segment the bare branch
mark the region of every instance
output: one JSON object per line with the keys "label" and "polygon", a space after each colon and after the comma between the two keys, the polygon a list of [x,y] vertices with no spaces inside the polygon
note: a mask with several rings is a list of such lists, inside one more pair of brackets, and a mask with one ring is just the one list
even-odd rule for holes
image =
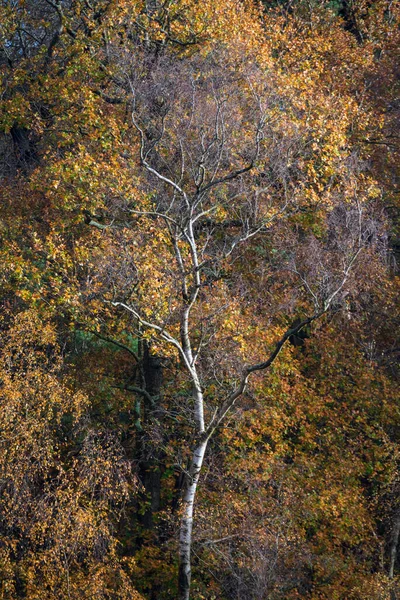
{"label": "bare branch", "polygon": [[110,343],[124,350],[132,355],[136,361],[137,362],[139,362],[139,358],[136,352],[129,347],[114,339],[103,335],[98,332],[94,330],[89,330],[89,334],[90,333],[94,335],[103,341]]}

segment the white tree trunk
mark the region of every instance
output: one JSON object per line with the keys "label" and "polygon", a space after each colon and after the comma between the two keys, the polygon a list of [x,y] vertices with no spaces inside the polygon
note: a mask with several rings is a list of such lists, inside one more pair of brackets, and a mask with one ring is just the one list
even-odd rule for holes
{"label": "white tree trunk", "polygon": [[182,517],[180,529],[179,546],[179,600],[189,600],[190,595],[191,573],[191,557],[192,535],[193,518],[194,504],[197,486],[208,442],[208,439],[199,443],[195,449],[183,498]]}

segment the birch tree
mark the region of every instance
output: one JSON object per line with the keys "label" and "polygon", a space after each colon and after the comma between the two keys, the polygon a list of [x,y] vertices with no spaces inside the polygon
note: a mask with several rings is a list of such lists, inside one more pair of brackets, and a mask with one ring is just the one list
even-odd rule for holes
{"label": "birch tree", "polygon": [[[323,235],[296,235],[296,216],[308,210],[303,189],[307,186],[305,163],[309,158],[310,130],[298,127],[289,98],[278,93],[271,74],[266,74],[255,64],[244,65],[220,51],[210,56],[179,61],[163,58],[150,68],[143,56],[134,63],[125,60],[123,67],[131,95],[132,145],[127,160],[138,158],[144,178],[142,198],[120,198],[118,202],[119,219],[124,214],[136,223],[139,240],[141,227],[147,227],[151,237],[162,239],[157,258],[158,270],[146,275],[140,265],[140,250],[136,251],[137,280],[133,291],[124,296],[116,287],[107,301],[113,307],[131,315],[138,335],[144,336],[177,355],[191,387],[191,397],[185,409],[192,434],[186,442],[191,455],[181,500],[181,517],[179,539],[179,598],[183,600],[190,598],[192,536],[195,500],[209,441],[237,401],[244,395],[256,373],[268,373],[288,340],[335,308],[340,308],[354,281],[353,275],[362,261],[363,250],[372,248],[377,236],[376,226],[361,198],[353,196],[346,204],[345,196],[351,189],[353,162],[347,153],[343,157],[343,178],[330,189],[327,185],[319,200],[327,204]],[[243,274],[243,257],[252,255],[260,239],[275,245],[269,258],[262,258],[263,268],[280,273],[301,315],[294,323],[275,329],[271,340],[255,353],[251,351],[247,340],[239,350],[233,346],[221,348],[221,313],[228,322],[240,318],[229,294],[229,287],[235,286]],[[274,250],[279,259],[272,261]]]}

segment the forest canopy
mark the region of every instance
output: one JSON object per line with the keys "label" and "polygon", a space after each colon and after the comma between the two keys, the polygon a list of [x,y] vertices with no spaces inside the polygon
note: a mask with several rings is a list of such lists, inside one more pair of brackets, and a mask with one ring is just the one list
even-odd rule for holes
{"label": "forest canopy", "polygon": [[399,243],[400,4],[390,0],[203,0],[0,0],[0,209],[1,307],[0,328],[0,600],[195,600],[394,600],[400,595],[399,356],[398,270]]}

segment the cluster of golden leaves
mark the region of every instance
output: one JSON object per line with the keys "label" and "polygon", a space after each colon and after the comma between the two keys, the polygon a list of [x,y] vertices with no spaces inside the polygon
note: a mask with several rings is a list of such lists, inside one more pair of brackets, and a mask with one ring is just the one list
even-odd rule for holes
{"label": "cluster of golden leaves", "polygon": [[[265,148],[279,140],[290,140],[285,159],[297,174],[290,183],[298,210],[292,228],[324,237],[327,217],[339,198],[379,201],[384,194],[396,203],[392,176],[398,154],[391,137],[395,123],[396,62],[399,40],[395,2],[355,3],[362,44],[322,2],[310,16],[296,10],[290,15],[236,0],[156,2],[149,12],[145,2],[118,0],[113,2],[73,3],[64,16],[62,39],[49,56],[45,48],[0,66],[5,93],[0,104],[1,143],[12,153],[11,130],[17,126],[36,140],[37,163],[7,171],[2,181],[1,278],[7,306],[21,312],[2,343],[1,388],[2,505],[8,533],[1,549],[2,597],[17,599],[22,584],[26,598],[139,598],[127,576],[114,527],[123,503],[133,494],[125,463],[110,433],[95,430],[88,414],[99,405],[128,409],[132,399],[98,382],[106,370],[117,373],[110,354],[93,352],[79,377],[69,363],[62,364],[58,343],[76,327],[126,337],[133,320],[110,308],[110,300],[134,300],[147,320],[168,321],[171,333],[178,334],[177,272],[173,262],[174,251],[164,221],[134,214],[151,209],[154,200],[138,160],[139,142],[130,118],[131,103],[121,68],[142,43],[186,60],[199,54],[205,57],[222,48],[239,73],[254,63],[265,75],[261,83],[250,78],[242,97],[268,80],[281,99],[269,110],[270,129],[264,141]],[[241,533],[228,555],[243,580],[252,572],[262,579],[262,562],[278,556],[270,550],[283,544],[278,563],[284,576],[273,574],[276,593],[288,598],[300,598],[303,582],[298,563],[301,552],[303,573],[311,568],[313,587],[308,598],[384,598],[392,584],[382,573],[370,574],[380,548],[375,515],[381,487],[396,479],[390,465],[398,451],[387,433],[399,426],[389,399],[397,395],[392,380],[358,352],[351,337],[362,337],[365,325],[361,320],[341,343],[339,323],[319,332],[305,359],[286,347],[267,382],[256,378],[250,395],[221,432],[220,449],[225,450],[224,475],[216,467],[199,505],[199,540],[228,537],[233,530]],[[211,363],[218,364],[220,381],[207,380],[206,394],[210,416],[243,363],[260,360],[286,327],[292,306],[282,278],[262,271],[272,256],[272,241],[253,245],[234,262],[227,260],[222,267],[229,276],[239,263],[243,273],[234,286],[222,277],[210,283],[193,312],[195,342],[209,334]],[[52,20],[29,10],[29,3],[20,1],[15,12],[6,1],[0,5],[1,37],[5,48],[26,21],[37,30],[49,28]],[[128,571],[138,578],[169,579],[158,552],[150,545],[139,569],[132,560]],[[165,451],[171,464],[180,452],[185,459],[187,429],[178,415],[181,439],[171,425]],[[388,313],[395,303],[393,283],[370,264],[382,288],[375,301]],[[186,379],[180,373],[166,385],[165,405],[176,403],[175,382],[189,398]],[[222,191],[213,195],[216,221],[224,222],[230,211]],[[265,217],[273,216],[281,189],[266,195],[262,209]],[[210,580],[208,590],[198,582],[198,597],[218,597],[222,588]],[[350,168],[354,152],[373,166],[364,173]],[[175,353],[160,342],[153,348],[176,365]],[[212,568],[221,569],[219,550],[204,553]],[[231,115],[247,131],[248,110]],[[304,312],[310,304],[299,291],[297,311]],[[249,538],[260,561],[255,564],[247,546]],[[166,498],[174,486],[172,474],[165,486]],[[363,487],[366,477],[374,491],[367,497]],[[268,169],[268,158],[256,172]],[[292,573],[291,589],[283,586]],[[98,226],[85,224],[84,214]]]}

